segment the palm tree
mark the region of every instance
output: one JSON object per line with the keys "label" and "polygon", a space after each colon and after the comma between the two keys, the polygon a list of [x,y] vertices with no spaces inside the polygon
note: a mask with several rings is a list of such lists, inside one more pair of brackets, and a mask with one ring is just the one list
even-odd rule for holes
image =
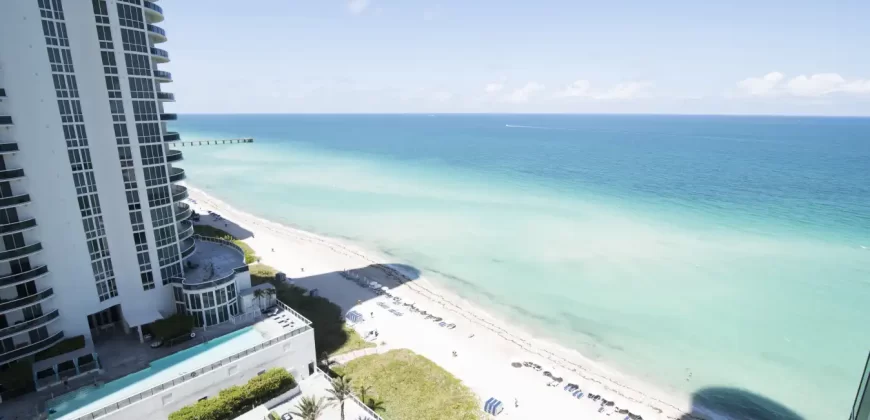
{"label": "palm tree", "polygon": [[377,398],[370,398],[364,402],[367,407],[376,412],[380,412],[385,411],[384,402],[382,399],[375,397]]}
{"label": "palm tree", "polygon": [[326,391],[331,395],[327,400],[336,402],[340,405],[341,420],[345,420],[345,410],[344,412],[345,399],[352,397],[351,379],[342,375],[332,381],[332,388]]}
{"label": "palm tree", "polygon": [[312,395],[307,397],[302,397],[298,403],[296,412],[291,412],[292,415],[299,417],[303,420],[316,420],[321,415],[322,415],[327,405],[323,396],[316,400]]}
{"label": "palm tree", "polygon": [[372,387],[367,385],[363,386],[361,385],[359,389],[360,400],[365,404],[367,393],[370,391]]}
{"label": "palm tree", "polygon": [[268,305],[266,306],[271,306],[270,304],[272,303],[275,296],[277,292],[274,288],[267,288],[269,289],[264,289],[265,295],[266,296]]}
{"label": "palm tree", "polygon": [[253,295],[257,300],[259,308],[262,309],[262,306],[261,299],[267,295],[266,289],[258,289],[254,291]]}

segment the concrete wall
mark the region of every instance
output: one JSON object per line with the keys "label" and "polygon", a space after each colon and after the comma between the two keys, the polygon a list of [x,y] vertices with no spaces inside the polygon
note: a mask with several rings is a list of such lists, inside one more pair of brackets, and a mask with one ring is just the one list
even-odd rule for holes
{"label": "concrete wall", "polygon": [[214,398],[221,390],[231,386],[244,384],[263,370],[279,367],[287,369],[298,382],[309,376],[308,365],[316,362],[316,354],[314,344],[314,330],[311,329],[301,334],[209,372],[200,375],[195,378],[127,406],[99,419],[114,420],[144,420],[165,419],[173,412],[196,402],[203,397]]}

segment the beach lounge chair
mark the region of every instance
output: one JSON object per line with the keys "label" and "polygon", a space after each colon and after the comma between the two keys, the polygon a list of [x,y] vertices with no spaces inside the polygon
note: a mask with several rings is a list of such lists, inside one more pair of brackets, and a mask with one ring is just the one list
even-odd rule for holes
{"label": "beach lounge chair", "polygon": [[484,405],[484,411],[489,414],[496,416],[503,411],[503,406],[502,402],[494,398],[489,398]]}

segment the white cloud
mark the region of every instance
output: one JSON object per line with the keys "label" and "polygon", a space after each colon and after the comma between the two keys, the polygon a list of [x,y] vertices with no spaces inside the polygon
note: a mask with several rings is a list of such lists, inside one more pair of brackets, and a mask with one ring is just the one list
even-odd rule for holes
{"label": "white cloud", "polygon": [[369,0],[349,0],[347,6],[349,11],[353,14],[358,15],[364,12],[370,5]]}
{"label": "white cloud", "polygon": [[489,83],[484,88],[485,92],[490,94],[492,93],[496,93],[500,91],[504,88],[504,84],[502,83]]}
{"label": "white cloud", "polygon": [[532,81],[534,82],[529,82],[524,86],[515,90],[505,98],[508,102],[517,103],[524,103],[528,101],[531,97],[545,89],[545,86],[539,83]]}
{"label": "white cloud", "polygon": [[627,100],[650,96],[649,91],[653,83],[636,81],[620,83],[603,92],[597,92],[593,91],[591,84],[588,80],[581,79],[574,82],[569,85],[563,90],[555,95],[558,97],[573,97],[588,98],[600,100]]}
{"label": "white cloud", "polygon": [[808,76],[800,75],[785,81],[785,76],[778,72],[772,72],[761,78],[747,78],[737,83],[738,92],[744,96],[768,97],[779,96],[791,96],[809,98],[821,97],[838,93],[847,94],[870,94],[870,79],[860,79],[848,80],[836,73],[821,73]]}

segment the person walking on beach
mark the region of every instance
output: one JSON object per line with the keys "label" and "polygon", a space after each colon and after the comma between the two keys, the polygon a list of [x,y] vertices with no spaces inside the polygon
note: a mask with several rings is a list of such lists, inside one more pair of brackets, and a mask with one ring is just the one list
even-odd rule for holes
{"label": "person walking on beach", "polygon": [[515,398],[515,408],[518,408],[518,400],[519,399]]}

